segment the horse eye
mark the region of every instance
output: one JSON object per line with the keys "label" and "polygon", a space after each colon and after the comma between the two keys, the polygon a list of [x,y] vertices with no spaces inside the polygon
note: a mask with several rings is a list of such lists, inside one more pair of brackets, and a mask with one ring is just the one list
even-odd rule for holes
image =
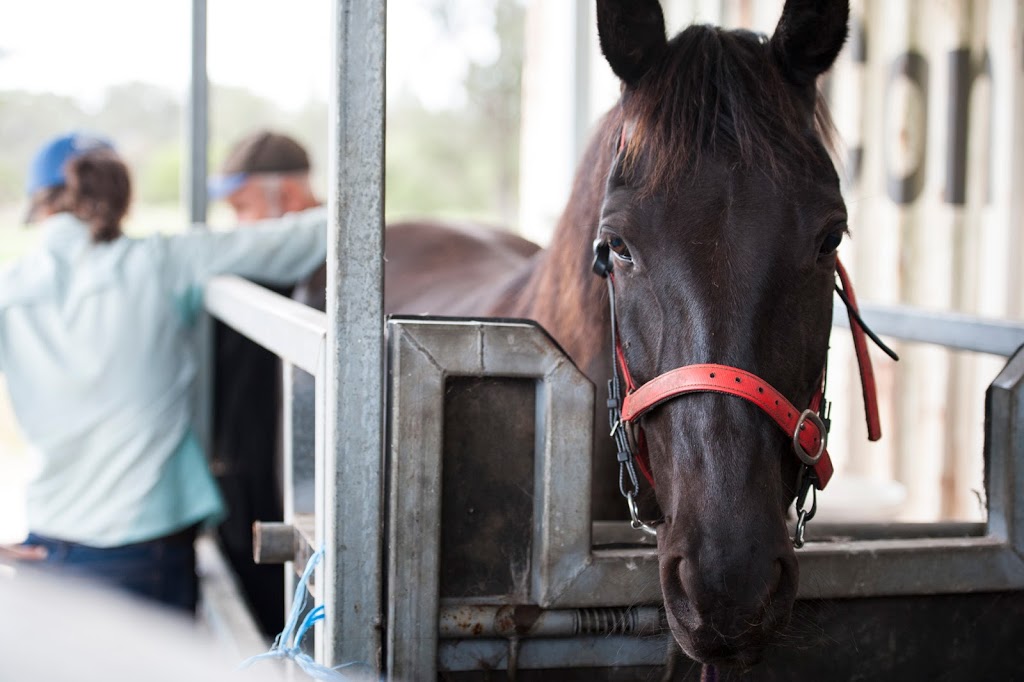
{"label": "horse eye", "polygon": [[608,244],[610,248],[619,259],[629,262],[631,262],[632,258],[630,252],[622,238],[615,236],[608,239]]}
{"label": "horse eye", "polygon": [[827,234],[819,250],[821,255],[829,255],[837,249],[841,243],[843,238],[843,230],[836,230]]}

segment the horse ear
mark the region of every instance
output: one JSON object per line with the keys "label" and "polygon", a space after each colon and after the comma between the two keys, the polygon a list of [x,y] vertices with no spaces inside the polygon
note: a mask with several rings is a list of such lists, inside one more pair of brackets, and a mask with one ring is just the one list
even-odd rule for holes
{"label": "horse ear", "polygon": [[849,13],[849,0],[787,0],[780,20],[771,41],[774,55],[787,79],[799,86],[808,86],[813,84],[818,76],[829,69],[838,55],[847,37]]}
{"label": "horse ear", "polygon": [[634,86],[662,56],[667,44],[664,17],[658,0],[597,0],[597,14],[599,38],[602,51],[613,71],[627,85]]}

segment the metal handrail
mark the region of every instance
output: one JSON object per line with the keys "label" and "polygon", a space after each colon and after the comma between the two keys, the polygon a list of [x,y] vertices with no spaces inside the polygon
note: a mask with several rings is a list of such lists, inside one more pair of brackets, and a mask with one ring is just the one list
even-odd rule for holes
{"label": "metal handrail", "polygon": [[208,312],[256,343],[296,366],[314,375],[318,372],[326,340],[327,320],[325,313],[289,299],[258,285],[235,276],[221,276],[213,279],[206,286],[204,301]]}
{"label": "metal handrail", "polygon": [[[951,349],[985,353],[1008,357],[1024,344],[1024,322],[983,318],[957,313],[934,311],[909,306],[862,304],[860,308],[861,317],[874,332],[880,335],[903,341],[918,342],[943,346]],[[846,311],[840,302],[834,307],[833,322],[835,326],[849,328],[849,322]]]}

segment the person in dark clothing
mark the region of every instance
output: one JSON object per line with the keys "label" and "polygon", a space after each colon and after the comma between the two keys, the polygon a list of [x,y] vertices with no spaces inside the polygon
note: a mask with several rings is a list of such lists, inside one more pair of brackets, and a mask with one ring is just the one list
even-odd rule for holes
{"label": "person in dark clothing", "polygon": [[[252,522],[282,520],[280,449],[281,378],[279,358],[218,321],[215,331],[214,439],[211,465],[227,504],[228,516],[218,529],[219,539],[262,628],[269,636],[282,630],[285,604],[283,569],[279,566],[254,564],[252,557]],[[228,201],[242,229],[248,223],[321,205],[311,190],[308,152],[291,137],[262,129],[243,138],[234,145],[217,175],[210,181],[210,197]],[[323,290],[323,267],[316,274],[292,287],[271,289],[287,297],[299,292],[302,302],[323,304],[324,293],[315,294],[316,282]]]}

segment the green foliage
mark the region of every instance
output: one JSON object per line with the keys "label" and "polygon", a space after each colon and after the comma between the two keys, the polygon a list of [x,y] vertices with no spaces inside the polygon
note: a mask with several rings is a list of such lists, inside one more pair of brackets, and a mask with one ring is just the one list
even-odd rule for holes
{"label": "green foliage", "polygon": [[[515,222],[518,190],[521,69],[523,52],[525,11],[519,0],[494,0],[494,19],[501,49],[499,57],[491,64],[471,63],[465,82],[468,106],[457,111],[427,112],[407,95],[388,103],[385,209],[389,220],[417,215],[471,218],[510,226]],[[447,8],[442,2],[435,9],[443,18]]]}
{"label": "green foliage", "polygon": [[144,159],[136,171],[136,188],[138,200],[147,203],[172,203],[180,200],[181,186],[182,151],[180,143],[170,142],[153,149]]}

